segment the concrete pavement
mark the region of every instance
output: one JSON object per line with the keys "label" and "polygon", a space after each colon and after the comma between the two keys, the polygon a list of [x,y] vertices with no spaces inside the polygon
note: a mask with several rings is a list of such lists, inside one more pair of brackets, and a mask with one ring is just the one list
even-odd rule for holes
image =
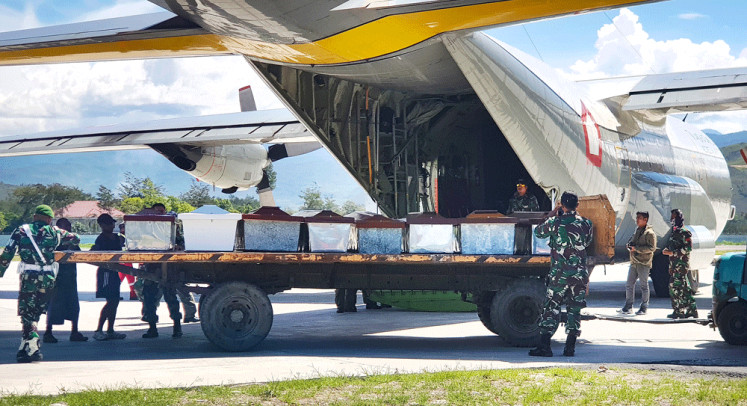
{"label": "concrete pavement", "polygon": [[[16,315],[17,279],[13,266],[0,281],[0,364],[4,374],[0,382],[0,393],[55,393],[93,388],[189,386],[261,382],[328,375],[359,375],[375,373],[414,372],[454,369],[506,368],[554,365],[631,363],[717,366],[719,370],[747,373],[747,347],[735,347],[724,343],[717,331],[698,325],[654,325],[596,321],[583,322],[581,339],[574,358],[562,357],[563,331],[554,336],[555,358],[538,359],[527,356],[527,349],[511,347],[484,328],[474,313],[417,313],[393,309],[367,310],[360,304],[357,313],[336,314],[333,291],[297,289],[270,296],[275,314],[273,327],[268,337],[254,351],[243,353],[226,353],[214,346],[204,337],[198,324],[185,325],[182,339],[171,339],[169,322],[159,324],[160,338],[148,340],[142,338],[147,326],[140,321],[140,302],[126,300],[120,303],[116,329],[127,334],[126,340],[78,343],[68,342],[69,324],[55,327],[55,334],[60,343],[43,345],[44,362],[32,364],[16,364],[15,356],[20,340],[20,323]],[[626,266],[596,267],[593,274],[587,312],[612,315],[624,302]],[[81,302],[81,330],[91,338],[103,302],[95,297],[95,267],[84,265],[79,268],[78,282]],[[710,269],[701,273],[701,288],[697,301],[702,317],[707,315],[710,305]],[[671,311],[668,299],[652,298],[648,318],[662,318]],[[169,321],[166,306],[162,305],[158,312],[162,321]],[[128,297],[123,283],[123,297]]]}

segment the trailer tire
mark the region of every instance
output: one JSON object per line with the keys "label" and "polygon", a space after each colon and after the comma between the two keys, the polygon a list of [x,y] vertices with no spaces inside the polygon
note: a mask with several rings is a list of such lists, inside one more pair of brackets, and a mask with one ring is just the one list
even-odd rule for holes
{"label": "trailer tire", "polygon": [[490,321],[492,326],[490,330],[495,332],[511,345],[519,347],[529,347],[537,345],[539,337],[539,328],[538,324],[547,290],[543,280],[536,278],[523,278],[512,280],[505,289],[495,294],[490,307]]}
{"label": "trailer tire", "polygon": [[246,351],[260,343],[269,333],[273,320],[272,306],[266,293],[256,286],[248,283],[235,281],[221,284],[215,287],[205,298],[201,307],[201,326],[204,334],[212,343],[227,351]]}
{"label": "trailer tire", "polygon": [[650,275],[656,296],[660,298],[669,298],[669,257],[661,254],[657,255],[654,255],[652,267],[650,271]]}
{"label": "trailer tire", "polygon": [[728,304],[722,309],[718,315],[718,326],[719,332],[725,341],[732,345],[747,345],[747,303],[743,302],[737,302]]}
{"label": "trailer tire", "polygon": [[495,334],[499,334],[493,327],[490,315],[490,310],[493,298],[496,292],[492,291],[479,293],[477,303],[477,313],[480,320],[487,329]]}

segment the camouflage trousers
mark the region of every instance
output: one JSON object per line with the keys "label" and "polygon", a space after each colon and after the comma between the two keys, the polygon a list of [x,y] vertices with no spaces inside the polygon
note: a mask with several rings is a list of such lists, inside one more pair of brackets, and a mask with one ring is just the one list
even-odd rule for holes
{"label": "camouflage trousers", "polygon": [[53,290],[55,285],[55,277],[52,272],[26,271],[20,275],[20,285],[18,299],[18,314],[24,327],[24,338],[30,338],[29,333],[36,330],[36,325],[40,318],[41,314],[45,313]]}
{"label": "camouflage trousers", "polygon": [[585,270],[569,270],[563,271],[559,270],[548,276],[547,292],[539,325],[540,333],[545,334],[553,335],[557,329],[560,321],[560,309],[562,304],[565,303],[568,316],[565,329],[567,334],[571,334],[580,335],[580,312],[586,305],[585,297],[588,280],[588,276]]}
{"label": "camouflage trousers", "polygon": [[177,295],[176,289],[170,288],[160,287],[158,283],[150,280],[143,280],[142,296],[143,304],[143,319],[148,322],[158,323],[157,309],[162,296],[166,302],[172,320],[177,321],[181,321],[181,314],[179,310],[179,302],[176,295]]}
{"label": "camouflage trousers", "polygon": [[669,289],[673,311],[675,315],[694,316],[697,310],[695,301],[687,274],[678,273],[676,270],[670,277]]}

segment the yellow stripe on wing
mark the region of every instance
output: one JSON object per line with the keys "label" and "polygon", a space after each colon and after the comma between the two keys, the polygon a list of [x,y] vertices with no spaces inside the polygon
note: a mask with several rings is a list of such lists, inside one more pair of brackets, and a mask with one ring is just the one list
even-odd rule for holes
{"label": "yellow stripe on wing", "polygon": [[15,51],[0,52],[0,65],[71,62],[84,61],[208,55],[234,53],[272,61],[296,64],[342,64],[375,58],[405,49],[442,33],[514,23],[614,7],[651,2],[655,0],[508,0],[500,2],[473,5],[387,16],[317,41],[303,44],[278,44],[214,35],[200,35],[154,39],[138,40]]}

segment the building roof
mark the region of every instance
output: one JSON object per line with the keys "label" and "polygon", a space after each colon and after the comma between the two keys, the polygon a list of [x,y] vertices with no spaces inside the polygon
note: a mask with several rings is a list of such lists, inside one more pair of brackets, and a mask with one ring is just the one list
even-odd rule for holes
{"label": "building roof", "polygon": [[103,213],[107,213],[116,218],[123,218],[124,213],[116,209],[105,210],[98,206],[98,201],[76,201],[62,209],[57,210],[55,213],[55,217],[78,218],[96,218]]}

